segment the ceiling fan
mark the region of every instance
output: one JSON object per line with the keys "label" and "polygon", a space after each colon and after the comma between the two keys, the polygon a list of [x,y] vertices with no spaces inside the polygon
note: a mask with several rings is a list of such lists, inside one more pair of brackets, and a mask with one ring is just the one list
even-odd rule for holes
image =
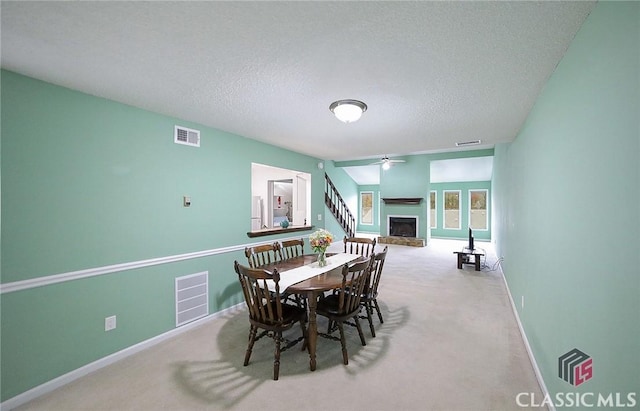
{"label": "ceiling fan", "polygon": [[371,164],[373,165],[377,164],[381,164],[383,170],[388,170],[393,164],[398,163],[403,163],[406,161],[404,160],[389,159],[389,157],[385,155],[380,161]]}

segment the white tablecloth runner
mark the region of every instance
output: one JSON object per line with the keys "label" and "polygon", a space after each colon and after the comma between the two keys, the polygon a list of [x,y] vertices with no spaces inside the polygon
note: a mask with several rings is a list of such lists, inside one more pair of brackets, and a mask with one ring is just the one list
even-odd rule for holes
{"label": "white tablecloth runner", "polygon": [[[327,265],[323,267],[319,267],[317,262],[280,273],[280,280],[279,282],[280,292],[284,292],[285,289],[291,285],[303,281],[307,279],[334,269],[344,264],[356,259],[360,256],[356,254],[340,253],[327,257]],[[275,283],[268,279],[267,284],[270,291],[275,291]]]}

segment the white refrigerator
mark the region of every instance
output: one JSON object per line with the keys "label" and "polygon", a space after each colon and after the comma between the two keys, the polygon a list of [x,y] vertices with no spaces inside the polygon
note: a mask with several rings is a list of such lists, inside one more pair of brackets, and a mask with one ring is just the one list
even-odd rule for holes
{"label": "white refrigerator", "polygon": [[253,231],[261,229],[263,224],[263,204],[261,196],[252,196],[251,217],[251,230]]}

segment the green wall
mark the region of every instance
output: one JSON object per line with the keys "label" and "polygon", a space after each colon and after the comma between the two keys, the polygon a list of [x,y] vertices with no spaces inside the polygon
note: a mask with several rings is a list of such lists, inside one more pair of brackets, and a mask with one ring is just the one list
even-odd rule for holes
{"label": "green wall", "polygon": [[[406,161],[392,167],[388,170],[382,170],[380,174],[380,185],[354,186],[355,182],[345,173],[340,169],[343,167],[368,166],[372,160],[357,160],[336,162],[328,169],[328,173],[339,173],[342,185],[338,187],[341,191],[345,189],[349,194],[349,198],[355,198],[356,204],[352,210],[357,213],[359,209],[358,198],[358,191],[373,191],[378,193],[380,199],[385,198],[423,198],[422,204],[416,205],[387,205],[382,201],[376,202],[375,219],[379,218],[379,225],[370,226],[358,225],[358,231],[379,233],[383,236],[387,236],[387,216],[392,215],[407,215],[419,217],[418,237],[428,241],[432,234],[427,232],[429,205],[429,193],[431,189],[430,176],[430,161],[450,159],[493,156],[494,149],[484,149],[480,150],[460,151],[431,154],[410,155],[399,157]],[[466,238],[466,228],[451,233],[447,230],[438,234],[439,237]],[[486,232],[478,232],[478,236],[473,235],[480,239],[491,239],[491,228]],[[492,182],[476,182],[473,188],[490,188]],[[346,177],[350,182],[343,181]],[[468,220],[468,215],[463,218]],[[466,187],[465,183],[460,187]]]}
{"label": "green wall", "polygon": [[393,205],[381,204],[380,219],[380,233],[385,237],[388,233],[388,224],[387,219],[389,215],[401,215],[418,216],[418,237],[427,240],[427,214],[429,205],[428,200],[430,177],[430,157],[424,155],[404,156],[405,163],[401,163],[381,172],[380,179],[380,194],[382,198],[420,198],[424,200],[418,205]]}
{"label": "green wall", "polygon": [[[211,314],[242,301],[232,267],[234,259],[245,260],[241,248],[252,243],[268,242],[291,236],[286,234],[252,239],[245,234],[250,230],[251,162],[311,173],[312,177],[312,224],[323,228],[324,220],[316,221],[318,213],[324,215],[324,171],[317,169],[318,159],[196,124],[80,93],[3,70],[1,74],[2,192],[1,281],[4,288],[11,283],[147,260],[214,250],[206,256],[116,272],[1,294],[1,315],[2,401],[103,357],[175,328],[174,277],[209,271]],[[175,124],[201,130],[201,148],[178,145],[172,141]],[[117,314],[117,329],[104,332],[104,317]],[[191,196],[191,208],[182,207],[182,196]]]}
{"label": "green wall", "polygon": [[[495,236],[497,251],[504,259],[502,266],[520,318],[546,385],[552,396],[565,392],[622,393],[625,400],[628,392],[640,393],[640,254],[638,250],[640,234],[640,75],[640,2],[599,2],[580,30],[539,97],[515,142],[496,147],[493,187]],[[558,357],[574,348],[578,348],[593,358],[593,378],[577,387],[573,387],[558,377]]]}
{"label": "green wall", "polygon": [[[473,229],[473,236],[475,240],[491,240],[491,181],[478,181],[476,182],[460,182],[438,183],[431,183],[430,187],[432,191],[436,191],[436,211],[437,227],[431,229],[431,237],[445,238],[468,239],[469,215],[469,190],[487,190],[488,226],[488,230]],[[446,190],[461,191],[460,203],[461,211],[461,222],[459,230],[451,229],[444,229],[443,192]]]}

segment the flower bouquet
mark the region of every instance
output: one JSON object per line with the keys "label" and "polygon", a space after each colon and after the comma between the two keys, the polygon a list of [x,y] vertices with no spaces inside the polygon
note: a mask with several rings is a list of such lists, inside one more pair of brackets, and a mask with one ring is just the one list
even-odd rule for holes
{"label": "flower bouquet", "polygon": [[326,266],[327,263],[325,254],[326,250],[333,241],[333,237],[331,233],[323,229],[320,229],[310,235],[309,238],[311,247],[314,251],[318,253],[318,265],[321,267]]}

